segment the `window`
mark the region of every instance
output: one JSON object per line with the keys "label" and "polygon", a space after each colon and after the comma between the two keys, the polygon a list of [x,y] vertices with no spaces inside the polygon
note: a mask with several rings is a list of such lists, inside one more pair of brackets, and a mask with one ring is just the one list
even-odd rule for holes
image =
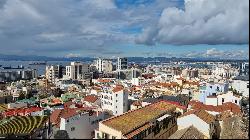
{"label": "window", "polygon": [[112,139],[116,139],[116,137],[114,136],[112,136]]}
{"label": "window", "polygon": [[74,131],[75,129],[75,127],[73,127],[72,126],[71,131]]}
{"label": "window", "polygon": [[115,101],[118,102],[118,100]]}
{"label": "window", "polygon": [[118,94],[116,94],[116,97],[118,97]]}
{"label": "window", "polygon": [[209,87],[212,89],[212,86]]}
{"label": "window", "polygon": [[117,106],[116,107],[117,109]]}
{"label": "window", "polygon": [[224,98],[222,98],[222,103],[224,103]]}
{"label": "window", "polygon": [[69,120],[66,121],[69,122]]}
{"label": "window", "polygon": [[237,100],[235,100],[236,105],[237,104]]}

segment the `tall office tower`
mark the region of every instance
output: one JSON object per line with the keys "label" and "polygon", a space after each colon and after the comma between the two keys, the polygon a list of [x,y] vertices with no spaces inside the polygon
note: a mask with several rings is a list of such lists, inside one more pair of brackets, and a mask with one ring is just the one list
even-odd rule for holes
{"label": "tall office tower", "polygon": [[118,57],[117,59],[117,63],[116,67],[117,65],[117,70],[123,70],[128,68],[128,63],[127,58],[122,58]]}

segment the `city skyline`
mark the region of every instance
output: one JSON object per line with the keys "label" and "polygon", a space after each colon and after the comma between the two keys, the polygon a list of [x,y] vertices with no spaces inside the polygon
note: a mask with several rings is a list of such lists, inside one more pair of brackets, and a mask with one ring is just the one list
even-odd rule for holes
{"label": "city skyline", "polygon": [[196,57],[219,58],[232,58],[249,59],[249,0],[236,1],[232,0],[209,0],[195,1],[171,0],[167,1],[159,0],[129,0],[125,2],[121,0],[75,0],[69,1],[63,0],[59,1],[53,0],[34,1],[30,0],[2,0],[0,3],[0,39],[1,45],[0,50],[0,54],[21,55],[34,55],[54,57],[115,57],[122,56],[129,57],[133,56],[148,57]]}

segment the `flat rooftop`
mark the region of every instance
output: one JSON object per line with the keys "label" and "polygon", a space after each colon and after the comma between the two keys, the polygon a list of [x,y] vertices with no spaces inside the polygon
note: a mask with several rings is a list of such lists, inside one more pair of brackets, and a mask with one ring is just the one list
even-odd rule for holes
{"label": "flat rooftop", "polygon": [[146,106],[142,108],[130,111],[119,116],[116,116],[106,120],[102,121],[102,125],[103,124],[118,131],[120,131],[124,134],[130,133],[132,131],[146,124],[147,123],[160,117],[167,113],[174,111],[175,111],[176,107],[172,104],[165,101],[160,101]]}

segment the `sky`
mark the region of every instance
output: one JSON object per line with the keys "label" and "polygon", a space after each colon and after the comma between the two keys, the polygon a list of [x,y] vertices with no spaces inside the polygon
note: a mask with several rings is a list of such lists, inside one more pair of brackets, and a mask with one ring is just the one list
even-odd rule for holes
{"label": "sky", "polygon": [[34,55],[56,57],[116,57],[120,56],[125,57],[137,56],[144,57],[195,57],[249,59],[249,0],[0,0],[0,54],[23,55]]}

